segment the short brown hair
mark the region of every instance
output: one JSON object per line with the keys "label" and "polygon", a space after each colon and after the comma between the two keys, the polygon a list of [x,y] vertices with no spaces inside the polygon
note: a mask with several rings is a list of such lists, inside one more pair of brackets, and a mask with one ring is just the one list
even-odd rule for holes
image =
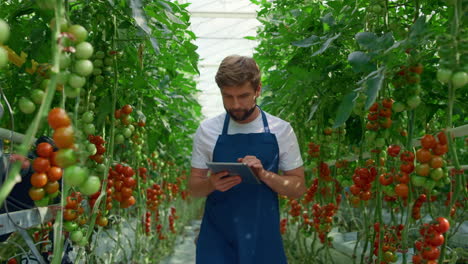
{"label": "short brown hair", "polygon": [[218,86],[220,88],[232,86],[238,86],[243,85],[247,82],[250,82],[255,91],[259,87],[261,78],[261,74],[258,66],[254,59],[250,57],[236,55],[232,55],[223,59],[218,69],[215,79]]}

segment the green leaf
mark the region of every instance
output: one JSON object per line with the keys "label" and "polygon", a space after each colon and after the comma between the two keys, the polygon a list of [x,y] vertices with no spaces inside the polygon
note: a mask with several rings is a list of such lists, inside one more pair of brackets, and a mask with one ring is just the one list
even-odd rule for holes
{"label": "green leaf", "polygon": [[381,88],[383,83],[384,77],[383,71],[380,71],[378,75],[374,77],[368,79],[366,83],[367,83],[367,88],[366,95],[367,93],[367,98],[365,106],[365,109],[369,109],[370,107],[375,101]]}
{"label": "green leaf", "polygon": [[312,105],[309,115],[309,116],[306,121],[306,122],[310,122],[308,121],[312,120],[313,117],[315,113],[318,108],[318,105],[319,107],[321,101],[319,100],[313,105]]}
{"label": "green leaf", "polygon": [[321,19],[322,22],[328,24],[330,26],[334,26],[336,23],[334,18],[331,12],[329,14],[328,12],[325,16],[324,15]]}
{"label": "green leaf", "polygon": [[395,41],[394,40],[393,34],[392,32],[388,32],[378,39],[378,48],[381,49],[386,49],[391,48]]}
{"label": "green leaf", "polygon": [[355,35],[355,38],[360,47],[369,50],[373,50],[377,49],[377,37],[375,33],[369,32],[360,32]]}
{"label": "green leaf", "polygon": [[350,115],[355,104],[355,101],[358,97],[358,93],[354,91],[345,95],[338,108],[337,113],[333,127],[334,128],[340,127],[342,125],[347,121]]}
{"label": "green leaf", "polygon": [[425,23],[426,17],[424,16],[420,16],[412,26],[410,30],[409,37],[411,39],[417,38],[422,35],[423,35],[426,30],[426,21]]}
{"label": "green leaf", "polygon": [[348,61],[353,68],[354,71],[358,73],[359,72],[366,72],[375,70],[376,67],[375,64],[370,61],[372,59],[365,53],[360,51],[356,51],[348,55]]}
{"label": "green leaf", "polygon": [[339,33],[334,36],[327,39],[324,43],[319,50],[313,53],[312,56],[315,56],[321,54],[328,49],[328,48],[334,40],[338,38],[341,34],[342,33]]}
{"label": "green leaf", "polygon": [[320,43],[320,39],[318,36],[314,35],[312,35],[312,36],[303,40],[299,41],[295,41],[291,43],[292,45],[300,47],[309,47],[313,45],[318,44]]}
{"label": "green leaf", "polygon": [[160,54],[160,51],[159,46],[157,41],[151,34],[151,30],[149,26],[143,9],[142,8],[142,4],[141,0],[131,0],[130,4],[132,11],[132,16],[135,20],[137,25],[149,38],[154,50],[156,54]]}
{"label": "green leaf", "polygon": [[244,39],[251,40],[255,40],[258,38],[254,36],[245,36]]}

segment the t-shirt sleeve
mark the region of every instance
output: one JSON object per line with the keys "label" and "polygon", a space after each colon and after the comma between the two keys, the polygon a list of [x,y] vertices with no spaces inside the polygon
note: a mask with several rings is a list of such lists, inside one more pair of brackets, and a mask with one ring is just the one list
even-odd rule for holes
{"label": "t-shirt sleeve", "polygon": [[296,135],[293,130],[289,123],[288,123],[283,133],[282,132],[278,139],[278,143],[280,148],[280,156],[279,169],[283,171],[287,171],[295,169],[302,166],[303,162],[301,154]]}
{"label": "t-shirt sleeve", "polygon": [[194,168],[204,169],[209,168],[206,166],[206,162],[210,161],[210,156],[209,147],[207,143],[206,142],[206,136],[202,126],[200,126],[197,130],[195,134],[193,142],[192,155],[191,166]]}

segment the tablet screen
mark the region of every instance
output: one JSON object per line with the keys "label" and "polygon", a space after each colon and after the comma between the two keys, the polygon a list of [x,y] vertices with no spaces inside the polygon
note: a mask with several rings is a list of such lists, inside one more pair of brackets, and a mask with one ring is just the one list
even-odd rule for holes
{"label": "tablet screen", "polygon": [[260,184],[259,180],[253,172],[250,167],[249,167],[243,163],[216,162],[208,162],[206,163],[209,169],[214,173],[223,172],[221,171],[226,171],[230,172],[228,176],[233,176],[238,175],[242,177],[242,181],[243,183],[254,184]]}

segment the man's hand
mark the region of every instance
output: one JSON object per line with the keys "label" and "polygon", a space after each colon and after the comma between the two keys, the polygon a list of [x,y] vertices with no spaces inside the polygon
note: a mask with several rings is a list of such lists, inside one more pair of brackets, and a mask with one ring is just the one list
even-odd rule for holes
{"label": "man's hand", "polygon": [[249,167],[253,169],[253,172],[260,178],[258,179],[263,179],[267,172],[263,167],[262,163],[261,162],[257,157],[253,156],[246,156],[243,158],[238,158],[238,162],[244,163],[245,164]]}
{"label": "man's hand", "polygon": [[223,178],[221,178],[230,174],[226,170],[225,172],[221,172],[213,174],[210,175],[210,182],[214,189],[219,191],[224,192],[230,189],[234,186],[239,184],[242,180],[240,176],[232,176]]}
{"label": "man's hand", "polygon": [[26,169],[30,166],[30,162],[29,162],[28,158],[25,157],[21,155],[17,154],[11,154],[9,158],[9,160],[12,164],[13,163],[17,161],[20,161],[21,163],[21,169]]}

